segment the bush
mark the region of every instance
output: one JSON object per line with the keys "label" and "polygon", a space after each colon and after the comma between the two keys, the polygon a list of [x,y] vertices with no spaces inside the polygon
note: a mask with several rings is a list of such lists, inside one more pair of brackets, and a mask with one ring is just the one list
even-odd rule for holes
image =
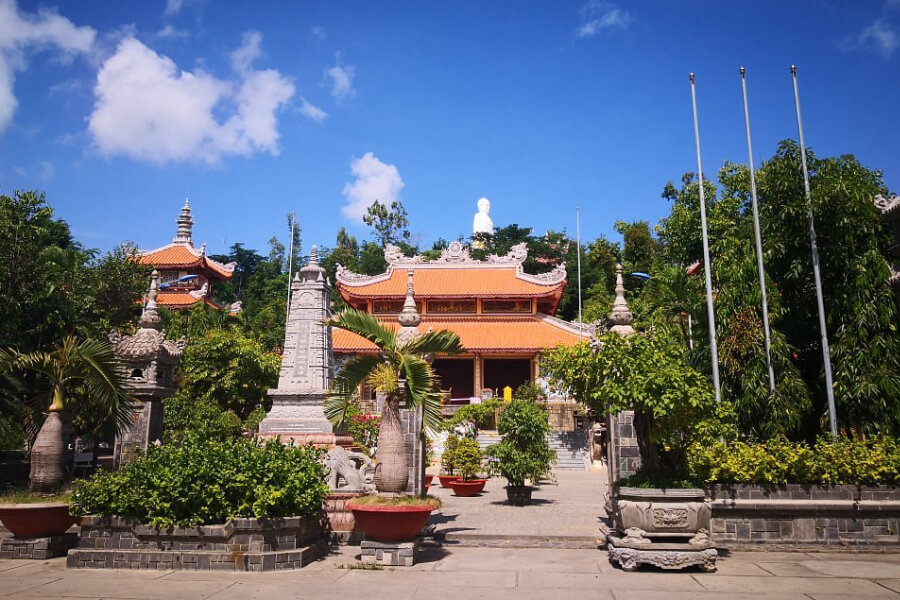
{"label": "bush", "polygon": [[693,445],[688,453],[688,468],[690,476],[697,481],[707,484],[783,484],[789,483],[814,484],[900,485],[900,442],[888,438],[866,441],[845,439],[819,439],[813,447],[801,442],[791,442],[781,437],[763,442],[752,443],[738,442],[717,442],[707,446]]}
{"label": "bush", "polygon": [[235,438],[213,439],[191,434],[176,445],[151,446],[148,451],[116,472],[100,472],[90,479],[76,482],[70,506],[73,515],[94,514],[104,516],[134,517],[155,527],[188,526],[222,523],[233,517],[271,518],[293,516],[313,517],[318,514],[327,491],[325,468],[320,461],[322,451],[309,446],[297,447],[284,445],[274,439],[261,444],[255,440]]}
{"label": "bush", "polygon": [[460,440],[458,436],[454,435],[450,435],[444,444],[444,448],[441,459],[442,470],[450,475],[454,475],[457,448]]}
{"label": "bush", "polygon": [[462,480],[470,480],[475,478],[483,469],[483,456],[478,442],[469,438],[461,438],[455,450],[454,459],[454,467],[459,473]]}
{"label": "bush", "polygon": [[487,455],[493,459],[490,465],[490,471],[507,479],[510,486],[524,486],[526,478],[534,484],[550,476],[550,469],[555,457],[547,442],[547,436],[550,431],[545,406],[529,401],[513,401],[499,418],[498,431],[503,437],[502,441],[487,448]]}
{"label": "bush", "polygon": [[543,394],[539,385],[531,382],[525,382],[516,389],[513,394],[513,398],[516,400],[536,402],[540,400]]}
{"label": "bush", "polygon": [[457,425],[464,421],[469,421],[473,423],[480,429],[485,429],[492,428],[495,424],[495,411],[503,405],[502,399],[496,398],[492,398],[482,402],[481,404],[471,404],[462,406],[454,413],[452,417],[445,422],[445,430],[452,432]]}

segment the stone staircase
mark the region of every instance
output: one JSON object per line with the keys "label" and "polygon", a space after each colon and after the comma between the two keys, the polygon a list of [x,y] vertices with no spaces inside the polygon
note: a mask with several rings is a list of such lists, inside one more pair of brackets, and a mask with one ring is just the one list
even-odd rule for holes
{"label": "stone staircase", "polygon": [[587,471],[590,467],[590,458],[584,431],[575,431],[573,432],[552,432],[548,437],[548,443],[557,456],[557,461],[554,467],[555,470],[572,470]]}
{"label": "stone staircase", "polygon": [[[586,438],[583,430],[574,432],[552,432],[548,437],[548,444],[555,453],[558,459],[553,469],[560,470],[575,470],[584,471],[589,470],[590,464]],[[479,433],[477,440],[483,452],[488,446],[501,442],[501,436],[495,431],[482,429]]]}

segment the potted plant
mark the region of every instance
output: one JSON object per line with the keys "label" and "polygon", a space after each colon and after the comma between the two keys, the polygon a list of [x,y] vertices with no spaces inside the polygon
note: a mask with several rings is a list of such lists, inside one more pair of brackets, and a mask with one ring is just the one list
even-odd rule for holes
{"label": "potted plant", "polygon": [[[404,326],[399,333],[386,327],[369,314],[349,309],[327,322],[329,326],[352,332],[372,342],[378,349],[379,353],[358,355],[346,362],[338,374],[325,404],[326,415],[336,427],[342,424],[360,385],[366,383],[385,395],[377,440],[375,485],[378,498],[364,497],[353,501],[347,506],[352,510],[358,526],[368,538],[378,541],[402,541],[411,539],[427,522],[428,516],[435,506],[431,499],[404,496],[410,475],[403,433],[400,424],[400,403],[404,402],[408,408],[422,407],[423,427],[436,431],[441,425],[440,392],[437,378],[427,358],[437,354],[454,354],[462,351],[458,336],[450,331],[431,331],[421,334],[415,327],[418,321],[410,283],[404,308]],[[413,512],[419,515],[418,527],[403,525]]]}
{"label": "potted plant", "polygon": [[455,466],[461,478],[449,482],[454,491],[455,495],[467,497],[476,495],[483,490],[487,480],[476,477],[483,471],[483,456],[477,441],[469,438],[460,438],[455,453]]}
{"label": "potted plant", "polygon": [[507,479],[506,493],[509,503],[515,506],[530,504],[534,485],[551,476],[551,466],[555,459],[555,455],[548,445],[547,438],[550,430],[545,407],[528,400],[517,400],[512,402],[499,418],[498,431],[502,437],[502,441],[487,448],[487,455],[491,458],[490,471]]}
{"label": "potted plant", "polygon": [[441,456],[441,467],[444,472],[438,476],[440,484],[444,488],[451,488],[450,483],[460,477],[454,473],[455,467],[456,454],[459,442],[459,435],[450,434],[444,444],[444,450]]}
{"label": "potted plant", "polygon": [[69,492],[53,495],[42,495],[21,491],[15,491],[0,496],[0,520],[4,525],[15,537],[22,538],[47,537],[61,535],[67,531],[75,522],[74,518],[69,514]]}

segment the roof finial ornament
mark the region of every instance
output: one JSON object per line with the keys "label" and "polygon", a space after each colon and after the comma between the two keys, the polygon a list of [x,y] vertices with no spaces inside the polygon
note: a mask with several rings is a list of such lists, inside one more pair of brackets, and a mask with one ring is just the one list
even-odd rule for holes
{"label": "roof finial ornament", "polygon": [[398,317],[398,321],[401,326],[397,333],[397,340],[402,344],[407,343],[423,335],[417,328],[421,321],[421,317],[417,309],[414,294],[414,282],[413,284],[414,273],[412,269],[407,270],[408,278],[408,283],[406,296],[402,310]]}
{"label": "roof finial ornament", "polygon": [[157,270],[154,270],[151,275],[151,279],[147,302],[143,309],[139,324],[141,328],[158,329],[161,323],[160,317],[158,313],[156,300],[158,293],[159,274]]}
{"label": "roof finial ornament", "polygon": [[180,244],[192,244],[192,227],[194,222],[192,218],[192,212],[189,204],[189,200],[186,197],[185,203],[181,210],[179,217],[176,222],[178,226],[177,232],[173,242]]}
{"label": "roof finial ornament", "polygon": [[609,330],[623,337],[627,337],[634,334],[635,331],[631,324],[633,323],[633,315],[628,306],[624,294],[625,290],[622,273],[623,269],[621,264],[616,264],[616,285],[615,289],[616,295],[611,312],[608,317],[609,321],[614,325]]}

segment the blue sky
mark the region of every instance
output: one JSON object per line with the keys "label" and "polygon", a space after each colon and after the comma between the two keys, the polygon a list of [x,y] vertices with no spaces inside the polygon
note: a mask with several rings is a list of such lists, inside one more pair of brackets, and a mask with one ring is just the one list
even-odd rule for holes
{"label": "blue sky", "polygon": [[490,197],[495,226],[516,222],[537,229],[574,230],[575,205],[582,206],[582,237],[612,236],[616,219],[656,221],[669,210],[660,193],[664,183],[695,167],[688,72],[696,71],[704,171],[712,176],[724,160],[747,161],[738,66],[747,67],[756,160],[772,155],[778,140],[797,135],[788,65],[798,64],[807,142],[821,155],[853,153],[867,166],[882,169],[893,192],[900,187],[900,0],[832,0],[727,2],[693,0],[593,2],[225,2],[194,0],[92,2],[0,0],[0,192],[40,188],[86,246],[105,248],[129,239],[148,249],[170,242],[183,198],[190,197],[196,222],[194,239],[216,253],[239,241],[264,253],[270,236],[285,238],[284,214],[295,210],[303,228],[304,250],[312,243],[332,245],[339,226],[365,238],[358,210],[373,199],[403,199],[414,234],[424,243],[469,233],[478,197]]}

